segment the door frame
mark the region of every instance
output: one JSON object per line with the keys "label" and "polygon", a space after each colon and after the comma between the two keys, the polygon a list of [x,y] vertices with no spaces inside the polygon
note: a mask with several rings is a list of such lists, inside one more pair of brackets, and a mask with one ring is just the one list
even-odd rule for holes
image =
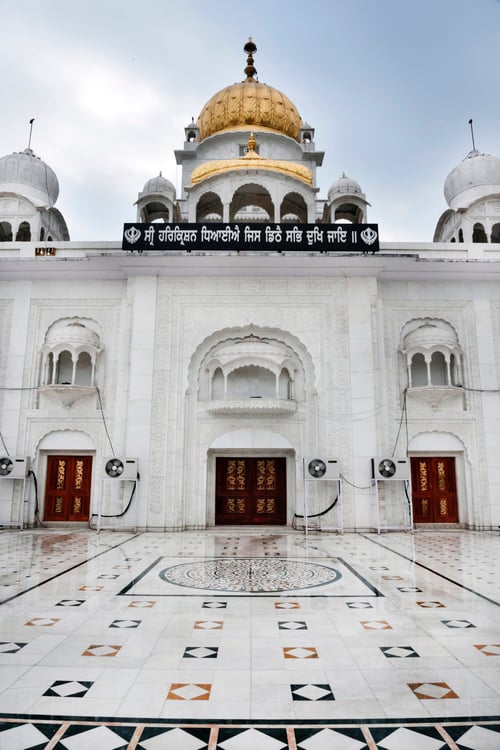
{"label": "door frame", "polygon": [[[67,449],[65,450],[49,449],[41,451],[39,455],[41,467],[40,477],[38,483],[39,493],[39,517],[45,521],[46,493],[48,470],[48,458],[54,456],[73,456],[92,457],[92,464],[90,486],[89,513],[89,519],[91,518],[93,505],[96,473],[96,451],[89,450]],[[83,525],[87,526],[89,522],[79,521],[47,521],[48,524],[63,525]]]}
{"label": "door frame", "polygon": [[[408,450],[408,456],[411,465],[411,459],[426,458],[437,458],[442,457],[455,459],[455,478],[457,506],[457,516],[458,520],[454,527],[461,528],[473,527],[467,505],[467,486],[465,466],[465,457],[464,452],[460,451],[441,450]],[[440,526],[445,528],[447,524],[435,524],[431,523],[425,524],[418,523],[419,527],[423,528],[427,527],[435,529]]]}
{"label": "door frame", "polygon": [[[206,490],[206,527],[216,527],[215,522],[216,488],[216,458],[238,458],[236,457],[253,458],[271,458],[282,457],[286,459],[286,526],[290,525],[293,515],[292,509],[296,507],[296,480],[295,453],[293,449],[236,448],[234,449],[209,449],[207,455],[206,479],[207,483]],[[236,531],[244,529],[244,526],[233,526]],[[267,528],[265,524],[261,528]],[[279,528],[278,525],[272,528]]]}

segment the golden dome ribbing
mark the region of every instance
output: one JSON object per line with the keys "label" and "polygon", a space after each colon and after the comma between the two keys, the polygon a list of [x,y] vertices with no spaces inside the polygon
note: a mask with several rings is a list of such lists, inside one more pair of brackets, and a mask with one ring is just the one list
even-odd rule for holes
{"label": "golden dome ribbing", "polygon": [[248,76],[244,81],[228,86],[215,94],[202,109],[197,122],[200,132],[200,141],[216,133],[251,127],[254,131],[267,130],[276,131],[299,141],[302,119],[297,109],[287,96],[273,87],[255,80],[256,70],[253,65],[252,53],[256,51],[256,47],[250,38],[244,49],[249,53],[245,72]]}

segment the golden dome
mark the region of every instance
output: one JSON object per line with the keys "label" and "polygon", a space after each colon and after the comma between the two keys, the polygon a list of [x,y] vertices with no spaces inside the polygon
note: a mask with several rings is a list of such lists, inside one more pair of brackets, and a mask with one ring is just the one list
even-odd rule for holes
{"label": "golden dome", "polygon": [[256,143],[252,132],[248,142],[249,150],[243,157],[236,159],[217,160],[204,163],[193,170],[191,178],[191,185],[195,185],[211,177],[220,175],[231,171],[252,169],[267,170],[280,173],[293,178],[298,179],[308,185],[313,185],[313,179],[311,171],[303,165],[288,161],[269,159],[258,155],[255,150]]}
{"label": "golden dome", "polygon": [[286,95],[273,87],[255,80],[254,76],[257,72],[253,65],[252,53],[256,51],[256,47],[250,38],[244,48],[248,55],[246,71],[247,77],[244,81],[228,86],[215,94],[202,109],[197,122],[200,132],[200,141],[216,133],[225,132],[250,127],[255,131],[276,131],[299,141],[302,119],[296,107]]}

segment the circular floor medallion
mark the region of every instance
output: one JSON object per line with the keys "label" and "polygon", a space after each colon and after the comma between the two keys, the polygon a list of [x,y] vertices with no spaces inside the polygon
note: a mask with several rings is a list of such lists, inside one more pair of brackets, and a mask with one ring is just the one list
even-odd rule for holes
{"label": "circular floor medallion", "polygon": [[179,564],[166,568],[159,573],[161,579],[174,585],[199,589],[238,592],[278,592],[323,586],[339,580],[343,576],[338,570],[319,564],[299,561],[251,558],[238,558],[236,559],[217,559]]}

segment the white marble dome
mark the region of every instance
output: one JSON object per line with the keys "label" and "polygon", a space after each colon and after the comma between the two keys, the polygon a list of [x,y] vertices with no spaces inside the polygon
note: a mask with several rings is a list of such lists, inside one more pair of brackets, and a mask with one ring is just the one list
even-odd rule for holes
{"label": "white marble dome", "polygon": [[449,174],[444,185],[444,196],[450,208],[454,209],[465,208],[475,201],[496,193],[500,193],[500,159],[494,156],[483,154],[476,150],[472,150]]}
{"label": "white marble dome", "polygon": [[455,348],[458,344],[456,333],[449,327],[444,327],[428,322],[407,334],[404,339],[403,346],[403,351],[416,350],[421,350],[428,351],[437,346],[444,347]]}
{"label": "white marble dome", "polygon": [[161,171],[158,176],[151,178],[146,182],[140,195],[143,196],[148,195],[159,194],[171,196],[175,193],[175,187],[169,180],[162,176]]}
{"label": "white marble dome", "polygon": [[26,149],[22,152],[14,153],[0,158],[0,191],[16,193],[27,196],[36,206],[52,206],[56,203],[59,193],[59,185],[56,175],[52,169],[30,149]]}
{"label": "white marble dome", "polygon": [[359,183],[355,180],[347,176],[344,172],[342,176],[331,185],[328,192],[328,199],[330,202],[335,198],[342,195],[356,195],[364,197],[362,189]]}
{"label": "white marble dome", "polygon": [[88,348],[99,349],[99,336],[89,328],[81,323],[74,321],[62,327],[57,327],[48,332],[46,339],[46,344],[50,347],[61,345],[72,345],[75,349],[81,347]]}

